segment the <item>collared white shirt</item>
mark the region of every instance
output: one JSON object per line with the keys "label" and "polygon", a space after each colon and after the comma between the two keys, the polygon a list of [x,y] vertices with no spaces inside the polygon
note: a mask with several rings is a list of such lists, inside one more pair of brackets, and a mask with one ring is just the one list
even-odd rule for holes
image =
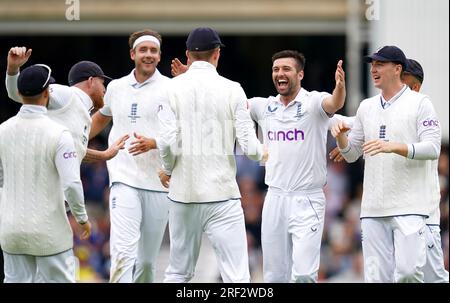
{"label": "collared white shirt", "polygon": [[381,106],[384,108],[382,109],[386,109],[390,106],[406,91],[407,87],[404,83],[402,89],[400,89],[400,91],[389,100],[387,100],[382,96],[384,95],[380,94],[380,98]]}
{"label": "collared white shirt", "polygon": [[262,129],[264,136],[264,145],[268,147],[269,153],[269,159],[266,165],[266,185],[287,192],[316,189],[320,189],[326,184],[326,143],[329,124],[329,117],[322,107],[323,100],[331,94],[325,92],[309,91],[302,88],[294,100],[286,106],[280,101],[280,96],[265,98],[253,98],[249,100],[250,111],[252,119],[256,121]]}

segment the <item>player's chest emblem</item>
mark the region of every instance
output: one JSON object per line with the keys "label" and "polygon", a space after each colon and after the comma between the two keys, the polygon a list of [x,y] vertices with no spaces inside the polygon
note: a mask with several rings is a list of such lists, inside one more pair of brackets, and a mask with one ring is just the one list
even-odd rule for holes
{"label": "player's chest emblem", "polygon": [[304,116],[305,113],[304,112],[302,109],[302,103],[298,103],[297,106],[296,112],[294,116],[297,120],[301,120],[299,119]]}
{"label": "player's chest emblem", "polygon": [[390,141],[386,138],[386,125],[380,125],[379,132],[379,139],[386,141]]}
{"label": "player's chest emblem", "polygon": [[130,118],[130,122],[133,124],[137,122],[137,118],[138,119],[142,117],[138,115],[138,105],[137,103],[133,103],[131,104],[130,115],[127,116]]}

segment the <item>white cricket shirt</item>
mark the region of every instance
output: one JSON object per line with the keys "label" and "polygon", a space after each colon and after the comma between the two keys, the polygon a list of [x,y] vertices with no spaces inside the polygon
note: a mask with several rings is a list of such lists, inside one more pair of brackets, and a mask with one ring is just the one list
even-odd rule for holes
{"label": "white cricket shirt", "polygon": [[280,96],[264,98],[251,98],[249,102],[251,117],[261,126],[264,136],[264,145],[269,149],[269,158],[266,164],[266,174],[265,181],[268,186],[282,191],[289,192],[308,190],[322,189],[326,182],[326,145],[329,122],[329,117],[322,107],[322,101],[331,94],[325,92],[309,91],[302,88],[296,98],[286,106],[280,101]]}

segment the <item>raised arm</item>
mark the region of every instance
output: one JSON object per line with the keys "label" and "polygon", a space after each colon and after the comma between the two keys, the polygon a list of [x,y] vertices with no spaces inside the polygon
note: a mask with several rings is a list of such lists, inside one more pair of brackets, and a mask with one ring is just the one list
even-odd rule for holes
{"label": "raised arm", "polygon": [[335,80],[336,84],[334,89],[332,95],[324,99],[322,103],[322,106],[326,113],[333,114],[337,111],[343,107],[345,100],[346,95],[345,80],[345,73],[342,67],[343,60],[339,60],[335,74]]}
{"label": "raised arm", "polygon": [[7,88],[8,97],[17,102],[22,103],[22,101],[18,92],[17,85],[17,81],[20,67],[26,63],[31,55],[33,49],[26,49],[26,47],[13,47],[8,51],[7,64],[7,68],[5,80],[6,90]]}

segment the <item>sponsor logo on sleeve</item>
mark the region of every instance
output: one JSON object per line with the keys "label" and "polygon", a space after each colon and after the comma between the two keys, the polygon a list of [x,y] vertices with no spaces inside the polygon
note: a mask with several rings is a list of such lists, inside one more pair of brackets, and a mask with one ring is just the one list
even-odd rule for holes
{"label": "sponsor logo on sleeve", "polygon": [[66,152],[63,154],[63,158],[66,159],[73,158],[77,158],[77,153],[75,152]]}
{"label": "sponsor logo on sleeve", "polygon": [[427,119],[422,122],[422,125],[425,127],[439,127],[439,121],[437,120],[431,119]]}

